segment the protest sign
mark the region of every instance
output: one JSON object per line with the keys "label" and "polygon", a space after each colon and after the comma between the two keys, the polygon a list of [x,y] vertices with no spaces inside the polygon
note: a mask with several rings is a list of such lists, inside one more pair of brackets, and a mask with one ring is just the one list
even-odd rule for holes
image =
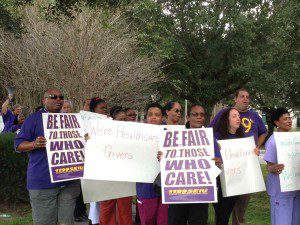
{"label": "protest sign", "polygon": [[104,115],[97,113],[86,111],[81,110],[79,113],[80,113],[83,125],[83,130],[84,128],[85,133],[88,133],[88,125],[90,120],[93,119],[112,119],[110,118],[109,118],[105,115]]}
{"label": "protest sign", "polygon": [[94,137],[88,140],[86,146],[84,179],[102,180],[111,181],[143,182],[152,183],[159,172],[159,163],[157,159],[158,144],[154,141],[143,141],[129,140],[121,138],[116,138],[101,136],[92,136]]}
{"label": "protest sign", "polygon": [[91,119],[89,122],[89,134],[91,138],[103,136],[108,137],[127,140],[128,141],[143,141],[146,143],[153,142],[158,144],[159,140],[159,134],[162,129],[160,126],[151,124],[122,121],[108,120],[95,119]]}
{"label": "protest sign", "polygon": [[283,192],[300,190],[300,132],[275,132],[274,135],[277,150],[277,154],[278,164],[284,164],[284,169],[279,175],[281,191]]}
{"label": "protest sign", "polygon": [[78,179],[83,176],[84,164],[84,146],[85,148],[84,132],[82,128],[82,123],[81,118],[79,114],[59,113],[43,113],[43,122],[44,134],[47,141],[46,146],[49,168],[51,180],[52,183],[70,180]]}
{"label": "protest sign", "polygon": [[136,183],[132,182],[127,182],[107,181],[89,180],[81,179],[81,184],[84,202],[87,203],[101,201],[125,197],[136,195]]}
{"label": "protest sign", "polygon": [[163,152],[160,165],[161,167],[162,195],[162,200],[164,204],[197,203],[217,202],[216,178],[220,172],[212,158],[214,158],[214,145],[212,129],[210,128],[206,128],[202,129],[183,129],[163,131],[160,140],[160,148]]}
{"label": "protest sign", "polygon": [[224,197],[239,195],[263,191],[267,190],[266,189],[258,157],[254,152],[256,145],[253,136],[249,137],[243,138],[220,140],[218,141],[223,162],[222,172],[220,176],[222,191]]}

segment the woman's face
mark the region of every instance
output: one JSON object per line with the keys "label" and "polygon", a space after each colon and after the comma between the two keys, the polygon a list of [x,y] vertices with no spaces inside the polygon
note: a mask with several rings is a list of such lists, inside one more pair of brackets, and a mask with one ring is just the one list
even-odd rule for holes
{"label": "woman's face", "polygon": [[107,115],[107,104],[104,102],[99,103],[94,109],[94,112],[100,114]]}
{"label": "woman's face", "polygon": [[68,113],[72,113],[72,109],[71,105],[67,102],[64,102],[61,112]]}
{"label": "woman's face", "polygon": [[292,120],[289,113],[287,113],[282,115],[281,115],[278,121],[275,121],[276,126],[278,127],[278,131],[285,132],[287,132],[291,130],[292,128]]}
{"label": "woman's face", "polygon": [[151,107],[153,108],[149,108],[147,112],[147,123],[152,124],[161,125],[162,123],[162,113],[161,109],[160,109],[156,107]]}
{"label": "woman's face", "polygon": [[114,120],[121,121],[127,121],[127,116],[125,112],[120,112],[116,114]]}
{"label": "woman's face", "polygon": [[229,114],[229,119],[228,117],[229,123],[229,129],[231,130],[235,130],[235,131],[240,127],[241,121],[239,112],[235,109],[232,109]]}
{"label": "woman's face", "polygon": [[166,115],[167,113],[168,120],[172,121],[174,123],[178,123],[179,120],[181,116],[181,107],[179,103],[177,102],[175,102],[172,108],[173,109],[167,110],[166,111]]}

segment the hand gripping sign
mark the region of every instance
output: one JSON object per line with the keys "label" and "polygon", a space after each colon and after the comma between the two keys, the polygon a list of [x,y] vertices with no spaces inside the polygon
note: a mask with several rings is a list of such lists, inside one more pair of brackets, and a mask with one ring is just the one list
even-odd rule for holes
{"label": "hand gripping sign", "polygon": [[205,128],[201,129],[180,129],[164,130],[160,140],[160,149],[163,153],[160,164],[161,170],[162,194],[162,199],[164,204],[202,203],[217,202],[216,179],[220,172],[212,158],[214,158],[214,148],[213,133],[211,128]]}

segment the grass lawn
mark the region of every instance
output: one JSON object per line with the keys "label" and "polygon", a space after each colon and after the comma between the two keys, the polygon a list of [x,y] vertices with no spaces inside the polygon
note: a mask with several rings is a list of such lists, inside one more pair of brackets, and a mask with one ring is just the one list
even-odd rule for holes
{"label": "grass lawn", "polygon": [[[248,207],[246,216],[247,224],[252,225],[270,225],[270,211],[269,198],[266,192],[261,192],[257,193],[251,195],[251,199]],[[0,218],[0,225],[33,225],[31,217],[30,206],[23,206],[22,205],[23,209],[19,209],[23,213],[7,213],[13,216],[9,219]],[[214,211],[212,206],[210,206],[209,211],[209,225],[213,225],[214,217]],[[265,177],[267,173],[265,165],[261,165],[263,173]],[[0,214],[7,212],[0,208]]]}

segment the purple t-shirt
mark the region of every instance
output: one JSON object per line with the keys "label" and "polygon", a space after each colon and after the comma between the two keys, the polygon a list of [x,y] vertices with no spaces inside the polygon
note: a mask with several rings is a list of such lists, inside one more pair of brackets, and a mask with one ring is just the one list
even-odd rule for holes
{"label": "purple t-shirt", "polygon": [[[28,152],[29,160],[27,170],[27,189],[31,189],[35,190],[38,189],[44,189],[65,186],[68,182],[51,183],[48,162],[46,148],[40,148]],[[48,112],[44,109],[30,115],[24,122],[20,131],[16,136],[14,141],[15,149],[24,141],[29,141],[29,142],[33,141],[40,136],[44,136],[43,124],[42,117],[42,113]]]}
{"label": "purple t-shirt", "polygon": [[2,117],[4,125],[4,128],[2,132],[4,133],[6,132],[10,132],[10,129],[14,123],[14,122],[16,118],[16,116],[8,109],[6,114],[2,113]]}
{"label": "purple t-shirt", "polygon": [[[256,145],[258,144],[258,137],[263,134],[267,133],[267,130],[261,118],[256,112],[249,110],[245,112],[239,112],[240,114],[242,126],[243,126],[244,130],[245,137],[255,136],[254,137]],[[209,127],[213,127],[218,121],[222,114],[226,109],[221,109],[211,122],[209,126]]]}
{"label": "purple t-shirt", "polygon": [[[280,185],[279,175],[274,173],[268,173],[267,182],[267,191],[270,196],[275,197],[291,197],[300,196],[300,191],[281,192]],[[274,163],[278,163],[277,158],[277,150],[274,135],[274,133],[268,140],[265,145],[266,149],[266,154],[265,152],[264,160],[267,162]]]}

